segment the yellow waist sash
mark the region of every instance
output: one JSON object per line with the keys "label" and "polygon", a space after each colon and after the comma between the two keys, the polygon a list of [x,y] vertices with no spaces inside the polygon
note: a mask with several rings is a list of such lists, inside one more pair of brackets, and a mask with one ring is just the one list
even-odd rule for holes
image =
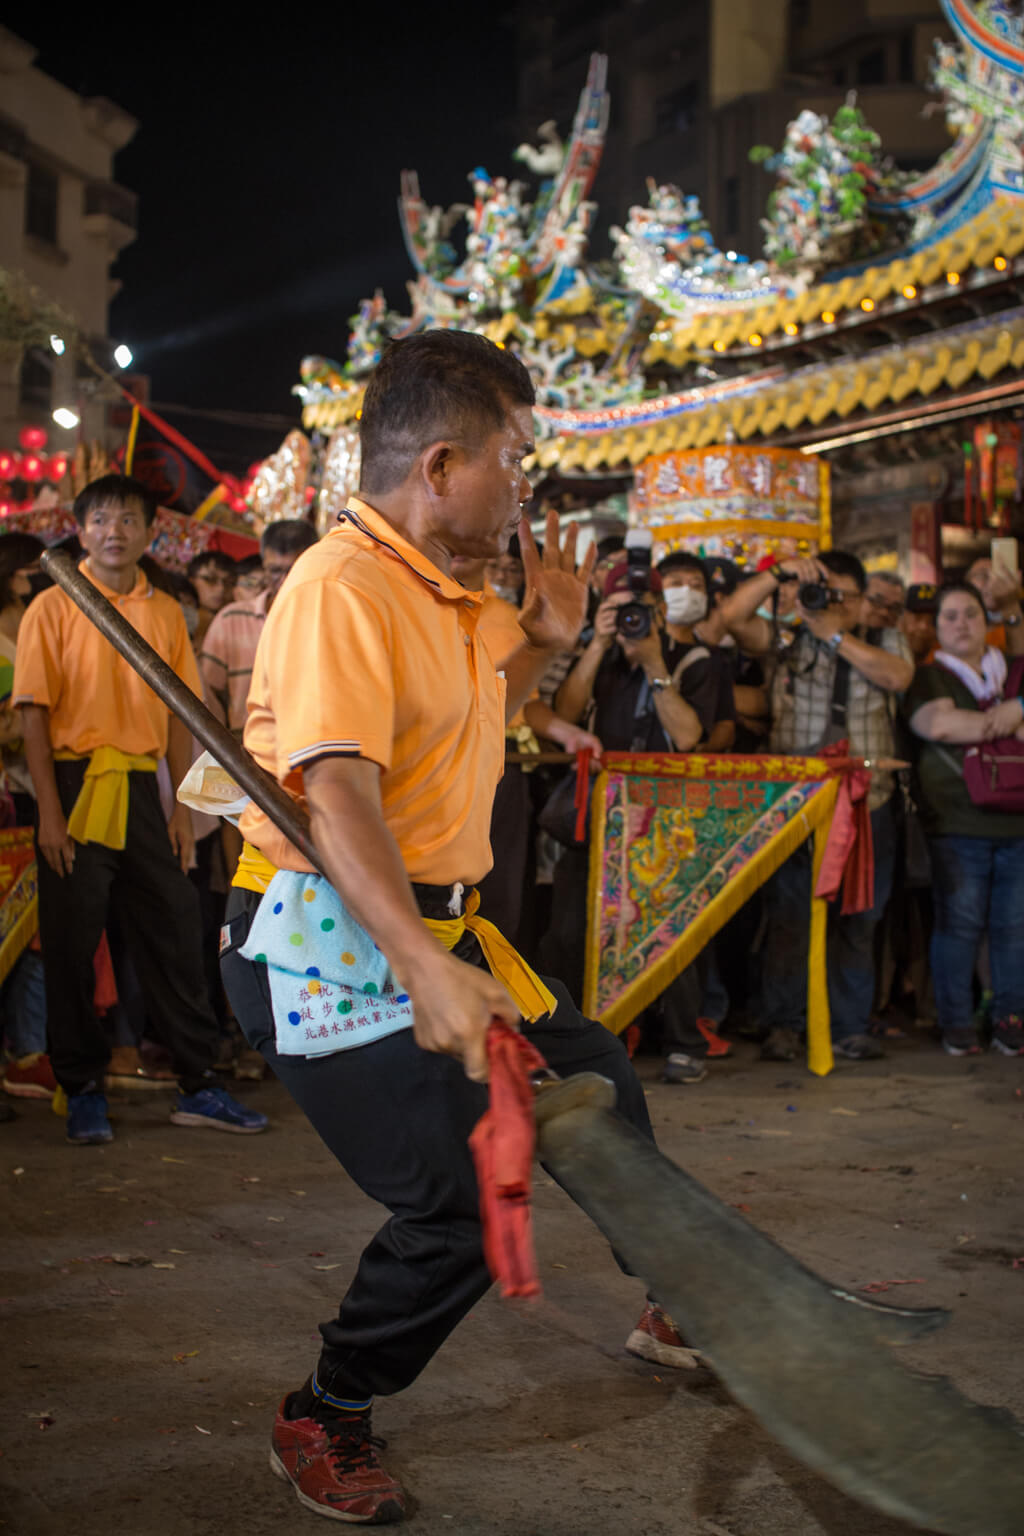
{"label": "yellow waist sash", "polygon": [[[116,748],[105,746],[95,749],[89,756],[84,781],[68,820],[68,832],[75,841],[82,843],[94,842],[116,850],[124,849],[126,841],[129,794],[129,773],[133,771],[155,772],[159,763],[153,756],[125,754]],[[59,761],[80,761],[83,755],[67,751],[54,752],[54,758]]]}
{"label": "yellow waist sash", "polygon": [[[511,944],[491,922],[477,915],[480,901],[479,892],[473,889],[468,896],[464,912],[459,917],[441,920],[422,918],[427,927],[449,951],[453,950],[467,930],[477,938],[489,971],[503,984],[524,1017],[531,1021],[555,1011],[558,1001]],[[245,842],[233,883],[236,887],[264,894],[278,869],[257,849]]]}

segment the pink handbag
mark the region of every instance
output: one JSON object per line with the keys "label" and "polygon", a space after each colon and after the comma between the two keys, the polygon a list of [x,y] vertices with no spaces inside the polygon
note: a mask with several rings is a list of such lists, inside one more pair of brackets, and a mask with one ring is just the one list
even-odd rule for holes
{"label": "pink handbag", "polygon": [[[963,770],[964,782],[973,803],[984,809],[1005,812],[1024,812],[1024,741],[1009,737],[965,748]],[[1024,671],[1024,658],[1018,658],[1011,664],[1003,691],[1003,699],[1017,697]]]}

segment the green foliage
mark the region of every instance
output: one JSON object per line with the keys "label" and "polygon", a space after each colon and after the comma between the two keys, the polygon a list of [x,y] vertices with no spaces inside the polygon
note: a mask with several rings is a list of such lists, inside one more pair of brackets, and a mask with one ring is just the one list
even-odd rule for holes
{"label": "green foliage", "polygon": [[18,362],[26,349],[35,346],[48,347],[51,335],[60,335],[71,351],[78,338],[78,324],[69,314],[30,283],[23,274],[0,267],[0,346]]}

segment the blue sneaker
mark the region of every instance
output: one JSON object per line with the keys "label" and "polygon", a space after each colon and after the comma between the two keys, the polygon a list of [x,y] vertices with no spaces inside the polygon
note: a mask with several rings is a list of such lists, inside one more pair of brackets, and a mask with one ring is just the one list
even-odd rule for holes
{"label": "blue sneaker", "polygon": [[253,1134],[264,1131],[269,1124],[267,1116],[246,1108],[221,1087],[208,1087],[190,1095],[181,1093],[170,1117],[171,1124],[194,1127],[203,1127],[241,1134]]}
{"label": "blue sneaker", "polygon": [[110,1143],[114,1138],[107,1116],[107,1102],[103,1093],[89,1091],[80,1094],[68,1096],[68,1109],[66,1123],[66,1138],[69,1143],[81,1145]]}

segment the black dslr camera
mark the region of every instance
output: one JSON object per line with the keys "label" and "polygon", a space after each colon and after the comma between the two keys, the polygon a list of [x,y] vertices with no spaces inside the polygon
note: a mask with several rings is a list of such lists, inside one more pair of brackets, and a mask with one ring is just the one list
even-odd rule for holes
{"label": "black dslr camera", "polygon": [[[802,607],[809,613],[821,613],[832,604],[841,602],[846,594],[832,587],[823,578],[816,581],[804,582],[799,585],[797,596]],[[781,584],[797,580],[795,576],[785,574],[779,577]]]}
{"label": "black dslr camera", "polygon": [[846,594],[831,587],[823,580],[802,583],[798,589],[798,598],[805,611],[812,613],[820,613],[827,609],[831,604],[841,602]]}
{"label": "black dslr camera", "polygon": [[639,600],[642,595],[651,591],[652,536],[648,530],[631,530],[625,537],[628,588],[637,600],[631,601],[618,608],[616,618],[616,630],[624,639],[635,640],[646,638],[651,632],[654,614],[651,606]]}

